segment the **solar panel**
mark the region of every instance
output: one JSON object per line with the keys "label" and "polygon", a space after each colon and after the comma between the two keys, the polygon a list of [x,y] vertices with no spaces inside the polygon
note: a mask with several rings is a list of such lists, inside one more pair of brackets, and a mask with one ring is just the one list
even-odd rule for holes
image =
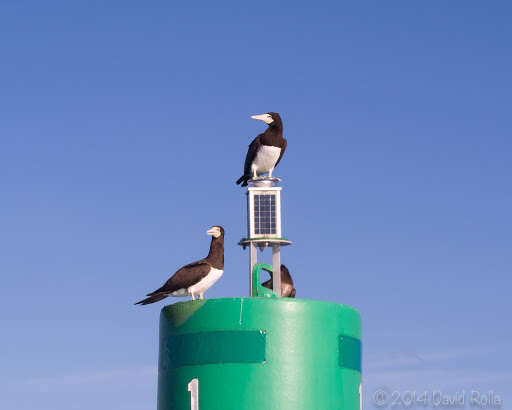
{"label": "solar panel", "polygon": [[276,234],[276,196],[273,194],[256,194],[254,197],[254,233],[257,235],[265,235]]}

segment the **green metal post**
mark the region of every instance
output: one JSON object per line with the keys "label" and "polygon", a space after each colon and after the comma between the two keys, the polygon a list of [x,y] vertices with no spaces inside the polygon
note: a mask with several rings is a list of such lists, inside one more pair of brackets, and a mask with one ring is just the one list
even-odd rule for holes
{"label": "green metal post", "polygon": [[360,410],[361,359],[361,323],[358,311],[348,306],[314,300],[268,297],[211,299],[181,302],[164,307],[161,311],[158,398],[158,410]]}

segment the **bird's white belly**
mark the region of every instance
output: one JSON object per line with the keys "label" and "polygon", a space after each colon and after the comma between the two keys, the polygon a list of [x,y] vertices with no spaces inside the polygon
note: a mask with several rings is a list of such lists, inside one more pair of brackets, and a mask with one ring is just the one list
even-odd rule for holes
{"label": "bird's white belly", "polygon": [[281,152],[281,148],[272,146],[266,146],[262,145],[259,150],[254,160],[252,165],[252,169],[259,173],[265,173],[269,172],[269,170],[274,168],[276,163],[278,160]]}
{"label": "bird's white belly", "polygon": [[223,270],[216,269],[211,267],[209,274],[202,279],[197,283],[191,286],[187,290],[189,294],[193,294],[192,293],[196,295],[204,292],[212,286],[223,274]]}

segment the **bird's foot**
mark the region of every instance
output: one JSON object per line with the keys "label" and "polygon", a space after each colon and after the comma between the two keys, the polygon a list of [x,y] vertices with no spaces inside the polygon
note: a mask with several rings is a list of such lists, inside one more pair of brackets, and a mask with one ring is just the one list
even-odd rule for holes
{"label": "bird's foot", "polygon": [[200,299],[204,299],[204,293],[200,293],[199,296]]}

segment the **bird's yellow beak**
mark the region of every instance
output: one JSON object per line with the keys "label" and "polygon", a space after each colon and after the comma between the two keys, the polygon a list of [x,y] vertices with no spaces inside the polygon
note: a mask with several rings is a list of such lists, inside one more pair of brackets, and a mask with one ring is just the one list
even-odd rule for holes
{"label": "bird's yellow beak", "polygon": [[268,124],[272,123],[274,121],[271,115],[267,114],[263,114],[259,115],[254,115],[250,117],[253,119],[260,120]]}
{"label": "bird's yellow beak", "polygon": [[220,229],[217,227],[213,227],[206,231],[206,234],[212,236],[216,237],[220,236]]}

